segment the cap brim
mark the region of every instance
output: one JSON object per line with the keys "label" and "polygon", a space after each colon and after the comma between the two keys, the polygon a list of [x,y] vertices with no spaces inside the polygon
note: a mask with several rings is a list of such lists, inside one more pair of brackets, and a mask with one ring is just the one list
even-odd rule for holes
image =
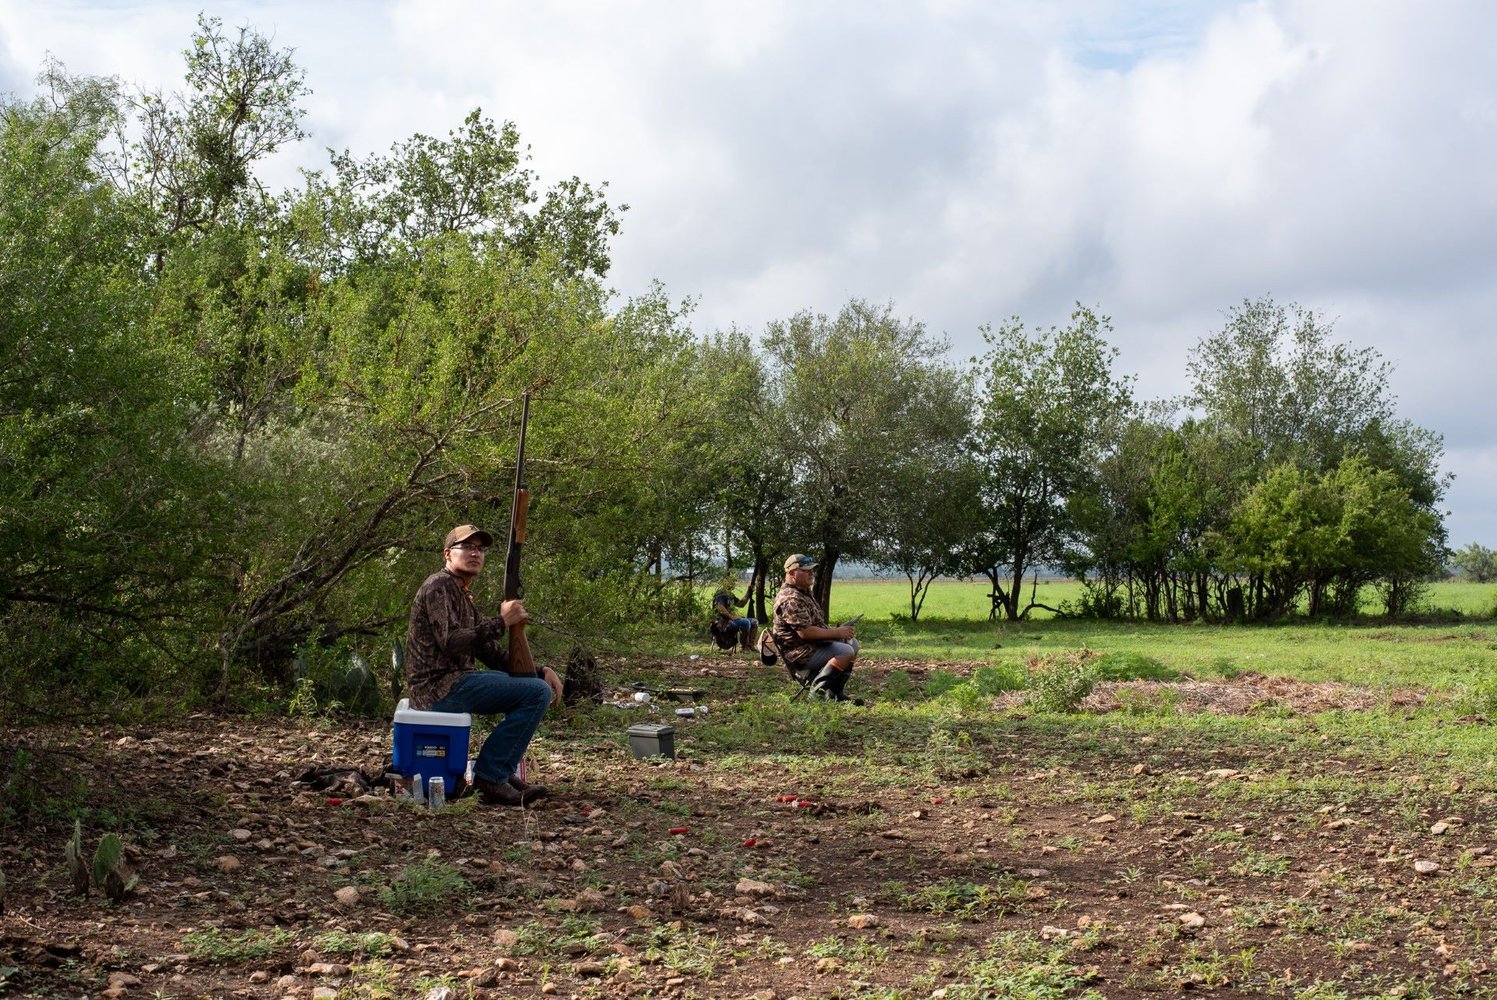
{"label": "cap brim", "polygon": [[494,540],[490,534],[480,529],[467,534],[455,537],[445,546],[449,548],[455,545],[461,544],[470,540],[477,539],[486,547],[494,545]]}

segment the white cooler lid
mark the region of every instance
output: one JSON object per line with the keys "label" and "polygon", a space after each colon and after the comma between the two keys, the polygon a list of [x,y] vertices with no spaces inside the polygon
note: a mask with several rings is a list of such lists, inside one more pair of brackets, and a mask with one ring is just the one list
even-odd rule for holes
{"label": "white cooler lid", "polygon": [[393,720],[394,724],[458,727],[472,728],[472,716],[468,713],[451,713],[416,710],[410,709],[408,699],[403,698],[397,705]]}

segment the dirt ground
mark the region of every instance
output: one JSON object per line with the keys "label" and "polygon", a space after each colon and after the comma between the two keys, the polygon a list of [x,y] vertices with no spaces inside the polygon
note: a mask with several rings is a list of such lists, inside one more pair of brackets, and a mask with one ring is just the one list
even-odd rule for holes
{"label": "dirt ground", "polygon": [[[1236,744],[1196,746],[1121,729],[1083,738],[1018,716],[993,743],[954,749],[951,768],[893,768],[841,757],[829,767],[771,752],[708,752],[699,727],[728,724],[748,662],[708,666],[712,715],[679,720],[679,759],[652,763],[633,760],[622,736],[631,714],[610,730],[558,724],[536,752],[536,771],[557,794],[534,809],[487,808],[470,799],[430,812],[378,793],[352,798],[309,790],[294,779],[315,762],[379,771],[390,750],[387,723],[198,717],[146,728],[20,730],[3,739],[65,783],[81,776],[91,789],[85,845],[120,822],[138,888],[120,904],[73,894],[62,861],[71,824],[33,802],[29,823],[0,830],[0,867],[7,885],[0,922],[0,995],[34,997],[749,997],[1180,996],[1402,996],[1480,994],[1489,986],[1490,896],[1497,896],[1486,839],[1493,803],[1440,780],[1406,779],[1392,763]],[[1100,685],[1084,707],[1102,713],[1167,695],[1178,711],[1239,714],[1418,704],[1418,691],[1389,696],[1247,675],[1232,682]],[[446,895],[417,900],[414,867],[458,878]],[[700,663],[653,665],[701,684]],[[1350,782],[1340,796],[1316,781],[1333,774]]]}

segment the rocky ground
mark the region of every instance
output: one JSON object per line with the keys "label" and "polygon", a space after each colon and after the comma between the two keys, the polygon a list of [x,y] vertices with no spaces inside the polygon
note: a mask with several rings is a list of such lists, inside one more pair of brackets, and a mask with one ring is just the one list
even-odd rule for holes
{"label": "rocky ground", "polygon": [[[140,728],[20,730],[4,738],[13,795],[0,845],[6,887],[0,924],[0,995],[36,997],[788,997],[1175,996],[1183,992],[1320,997],[1472,995],[1489,991],[1495,859],[1487,850],[1494,798],[1441,775],[1438,764],[1381,760],[1372,750],[1318,742],[1311,727],[1199,731],[1149,724],[1139,700],[1167,700],[1175,711],[1272,715],[1418,704],[1417,691],[1361,707],[1362,692],[1248,677],[1230,683],[1099,687],[1088,706],[1117,724],[1069,725],[996,700],[959,725],[899,711],[794,704],[748,662],[649,663],[655,681],[704,685],[710,714],[678,719],[678,759],[646,764],[628,753],[623,730],[646,710],[600,709],[554,721],[535,752],[535,771],[557,794],[534,809],[487,808],[470,798],[431,812],[379,793],[349,796],[311,790],[295,779],[316,762],[378,771],[389,753],[387,723],[194,717]],[[62,861],[73,809],[83,812],[86,850],[111,829],[121,833],[136,888],[120,902],[75,895]]]}

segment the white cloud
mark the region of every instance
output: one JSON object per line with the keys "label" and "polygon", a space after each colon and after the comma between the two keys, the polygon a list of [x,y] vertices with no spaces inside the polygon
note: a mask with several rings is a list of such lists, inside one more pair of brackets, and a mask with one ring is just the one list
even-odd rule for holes
{"label": "white cloud", "polygon": [[[277,162],[272,180],[289,181],[297,164],[320,165],[323,145],[375,153],[416,131],[445,135],[474,106],[517,124],[544,179],[609,180],[612,199],[632,204],[615,249],[613,283],[627,294],[661,278],[674,295],[699,297],[698,325],[757,327],[806,307],[832,313],[851,296],[886,301],[953,337],[958,357],[979,349],[977,326],[1018,314],[1033,326],[1063,322],[1077,299],[1114,317],[1122,370],[1139,373],[1142,392],[1159,396],[1183,390],[1185,352],[1243,298],[1269,294],[1341,317],[1336,332],[1391,359],[1404,414],[1447,435],[1457,480],[1452,524],[1495,529],[1468,512],[1497,506],[1497,478],[1477,473],[1497,450],[1496,414],[1483,383],[1495,357],[1488,330],[1497,292],[1497,81],[1486,67],[1497,8],[1478,0],[1418,6],[1341,0],[1092,0],[1063,4],[937,0],[920,4],[588,0],[569,4],[420,2],[238,3],[217,8],[227,25],[250,22],[294,48],[308,72],[310,145]],[[28,79],[49,49],[72,68],[172,87],[197,3],[0,2],[0,85]]]}

